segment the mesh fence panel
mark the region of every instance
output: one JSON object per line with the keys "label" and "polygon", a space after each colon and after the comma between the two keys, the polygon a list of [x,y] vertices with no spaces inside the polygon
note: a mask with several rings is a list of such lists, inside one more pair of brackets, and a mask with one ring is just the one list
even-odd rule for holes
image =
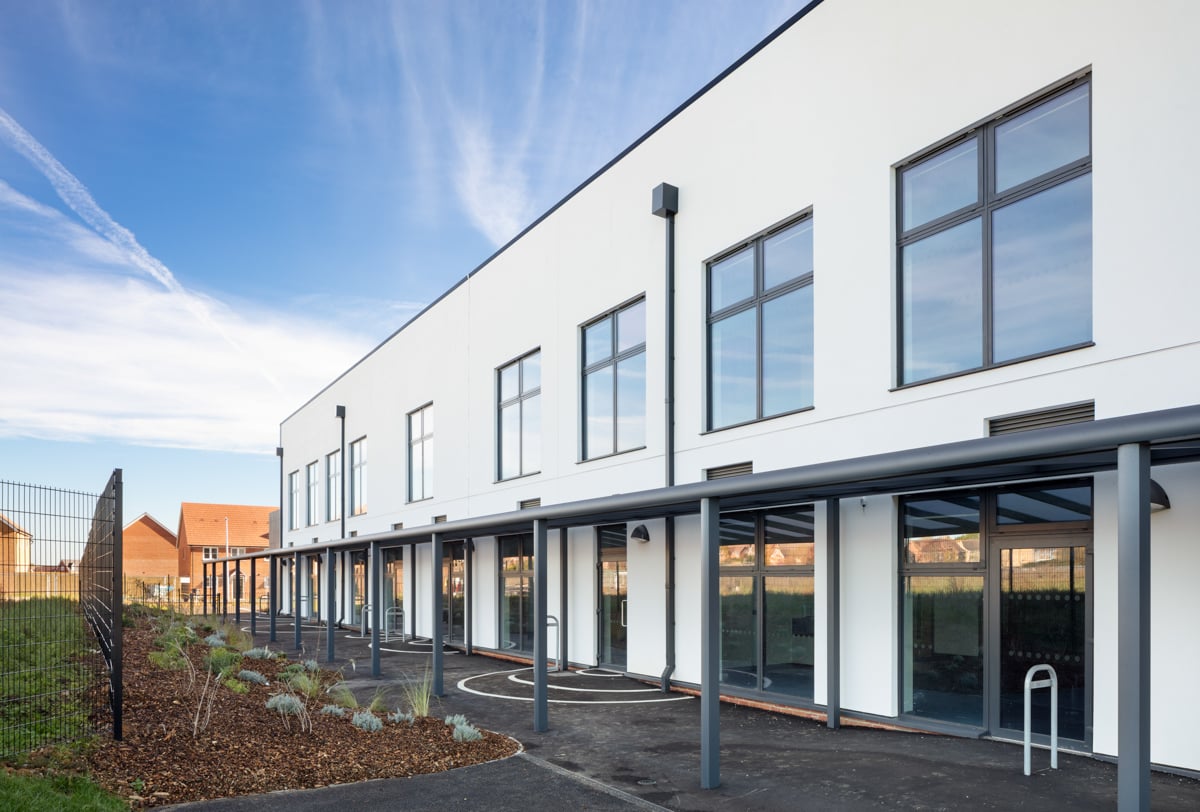
{"label": "mesh fence panel", "polygon": [[75,740],[111,723],[114,736],[120,738],[121,472],[116,470],[101,495],[0,481],[0,758],[11,758],[49,744]]}

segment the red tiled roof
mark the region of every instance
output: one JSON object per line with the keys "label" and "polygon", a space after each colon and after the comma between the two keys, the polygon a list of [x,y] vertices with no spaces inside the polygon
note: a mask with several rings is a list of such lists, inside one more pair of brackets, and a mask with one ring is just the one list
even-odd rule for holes
{"label": "red tiled roof", "polygon": [[228,519],[228,542],[230,546],[260,548],[269,546],[269,514],[278,508],[274,506],[258,506],[192,503],[185,503],[181,505],[178,537],[181,543],[186,542],[188,547],[225,545],[226,539],[226,519]]}

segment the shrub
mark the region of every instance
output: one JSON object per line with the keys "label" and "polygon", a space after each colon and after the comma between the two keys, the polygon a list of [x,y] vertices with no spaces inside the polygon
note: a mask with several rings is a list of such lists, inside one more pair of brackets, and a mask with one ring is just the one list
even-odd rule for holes
{"label": "shrub", "polygon": [[411,726],[414,722],[415,718],[412,713],[401,712],[398,708],[395,712],[388,714],[388,720],[395,724],[406,723]]}
{"label": "shrub", "polygon": [[356,696],[353,693],[344,683],[340,683],[329,690],[330,696],[334,703],[342,707],[353,710],[357,710],[360,706]]}
{"label": "shrub", "polygon": [[354,726],[362,730],[369,732],[376,732],[382,729],[383,726],[381,720],[371,712],[366,710],[360,710],[354,714],[351,721]]}
{"label": "shrub", "polygon": [[315,679],[307,673],[293,673],[285,676],[285,681],[293,691],[302,695],[309,699],[315,699],[320,693],[321,687],[319,681]]}
{"label": "shrub", "polygon": [[375,690],[367,707],[372,713],[381,714],[386,712],[388,705],[386,699],[385,690],[382,685]]}
{"label": "shrub", "polygon": [[302,732],[311,728],[311,721],[303,702],[293,694],[277,694],[270,697],[266,702],[267,709],[276,711],[281,717],[286,729],[290,731],[291,725],[290,719],[294,717],[298,720],[299,726]]}
{"label": "shrub", "polygon": [[464,725],[459,725],[454,727],[453,737],[455,741],[462,742],[469,742],[482,739],[482,733],[476,728],[468,723]]}
{"label": "shrub", "polygon": [[214,673],[223,674],[240,663],[242,655],[238,652],[231,649],[222,647],[213,649],[205,656],[204,661],[208,670]]}
{"label": "shrub", "polygon": [[469,724],[467,718],[461,714],[456,714],[445,717],[445,724],[452,727]]}
{"label": "shrub", "polygon": [[430,704],[432,695],[432,677],[427,666],[423,678],[419,681],[406,681],[402,687],[402,693],[410,708],[411,713],[417,717],[425,717],[429,715]]}
{"label": "shrub", "polygon": [[173,651],[168,650],[166,651],[151,651],[148,656],[149,661],[156,667],[166,670],[179,670],[186,667],[186,660],[178,650]]}
{"label": "shrub", "polygon": [[238,672],[237,678],[246,682],[250,682],[261,685],[269,685],[268,681],[264,675],[256,671],[244,669]]}
{"label": "shrub", "polygon": [[243,652],[243,656],[251,659],[266,660],[272,659],[280,655],[276,652],[270,651],[269,647],[255,647],[247,650]]}
{"label": "shrub", "polygon": [[303,662],[303,668],[309,672],[317,672],[319,669],[319,665],[316,659],[308,659]]}
{"label": "shrub", "polygon": [[203,642],[210,647],[220,647],[225,645],[225,639],[220,632],[214,632],[206,637]]}
{"label": "shrub", "polygon": [[344,718],[346,714],[346,709],[340,706],[331,704],[326,704],[320,709],[319,713],[323,715],[329,715]]}
{"label": "shrub", "polygon": [[247,684],[236,679],[229,678],[224,681],[225,686],[233,692],[240,695],[248,694],[250,689]]}

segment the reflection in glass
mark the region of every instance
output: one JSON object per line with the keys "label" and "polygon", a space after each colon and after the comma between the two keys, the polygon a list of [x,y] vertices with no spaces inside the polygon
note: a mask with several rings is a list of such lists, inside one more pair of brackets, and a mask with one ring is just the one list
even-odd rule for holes
{"label": "reflection in glass", "polygon": [[645,446],[645,353],[640,353],[617,363],[617,450],[622,451]]}
{"label": "reflection in glass", "polygon": [[997,497],[997,520],[1000,525],[1035,524],[1041,523],[1085,521],[1091,519],[1092,491],[1086,484],[1078,486],[1027,488],[1000,493]]}
{"label": "reflection in glass", "polygon": [[905,500],[903,508],[906,562],[912,564],[976,563],[981,562],[980,529],[980,498],[978,494],[964,493],[938,497]]}
{"label": "reflection in glass", "polygon": [[642,300],[620,311],[617,315],[617,352],[621,353],[638,345],[645,343],[645,302]]}
{"label": "reflection in glass", "polygon": [[443,549],[442,579],[443,621],[443,633],[451,642],[462,642],[465,638],[465,543],[460,541],[446,543]]}
{"label": "reflection in glass", "polygon": [[613,323],[610,316],[605,318],[589,326],[584,329],[584,365],[587,366],[613,356],[613,340],[612,329]]}
{"label": "reflection in glass", "polygon": [[813,696],[814,612],[813,575],[797,575],[793,576],[770,576],[763,578],[764,588],[764,659],[763,690],[811,700]]}
{"label": "reflection in glass", "polygon": [[904,633],[902,677],[903,711],[912,715],[949,722],[983,726],[983,578],[979,576],[918,576],[904,578]]}
{"label": "reflection in glass", "polygon": [[600,663],[623,668],[627,665],[627,627],[628,623],[627,584],[628,569],[627,564],[625,524],[599,528],[600,588]]}
{"label": "reflection in glass", "polygon": [[757,665],[756,600],[754,588],[755,579],[747,576],[721,576],[720,583],[721,647],[720,666],[720,682],[734,686],[752,689],[757,687]]}
{"label": "reflection in glass", "polygon": [[[1000,728],[1022,731],[1024,723],[1024,680],[1029,667],[1047,663],[1055,669],[1058,681],[1059,735],[1067,739],[1084,740],[1086,711],[1086,547],[1080,546],[1001,550],[1000,641]],[[1050,725],[1050,693],[1040,689],[1031,695],[1031,726],[1035,733],[1048,734]]]}
{"label": "reflection in glass", "polygon": [[500,646],[501,650],[531,651],[533,647],[532,632],[529,621],[531,604],[530,591],[532,579],[525,576],[507,575],[502,577],[502,592],[500,604],[501,613],[500,622]]}
{"label": "reflection in glass", "polygon": [[614,381],[614,369],[611,364],[584,376],[584,394],[586,409],[586,421],[585,456],[589,458],[614,453],[613,391]]}
{"label": "reflection in glass", "polygon": [[521,368],[521,392],[526,393],[531,391],[540,387],[540,352],[535,352],[521,360],[520,364]]}
{"label": "reflection in glass", "polygon": [[520,416],[521,406],[520,402],[501,408],[501,478],[506,479],[520,474]]}
{"label": "reflection in glass", "polygon": [[711,393],[711,426],[715,428],[752,420],[756,415],[756,311],[749,309],[723,319],[711,325],[710,367],[709,374]]}
{"label": "reflection in glass", "polygon": [[765,302],[762,306],[762,338],[763,350],[762,371],[763,405],[761,414],[765,417],[791,411],[813,405],[813,289],[810,285]]}
{"label": "reflection in glass", "polygon": [[719,562],[721,566],[753,566],[756,559],[756,530],[755,513],[734,513],[732,514],[722,514],[719,521]]}
{"label": "reflection in glass", "polygon": [[996,188],[1001,192],[1090,154],[1090,86],[1082,85],[1031,109],[1012,120],[999,125],[996,129]]}
{"label": "reflection in glass", "polygon": [[813,272],[813,219],[809,218],[765,239],[763,243],[764,280],[762,289],[769,290],[780,284]]}
{"label": "reflection in glass", "polygon": [[975,203],[979,202],[979,168],[977,138],[973,138],[906,169],[901,174],[903,215],[903,230],[908,230]]}
{"label": "reflection in glass", "polygon": [[993,216],[994,360],[1000,362],[1092,340],[1091,289],[1092,252],[1091,175],[1082,176],[997,210]]}
{"label": "reflection in glass", "polygon": [[510,364],[500,370],[500,400],[504,401],[514,397],[519,394],[519,381],[520,375],[519,364]]}
{"label": "reflection in glass", "polygon": [[811,506],[797,508],[779,508],[764,516],[764,565],[769,566],[812,566],[814,562],[813,521],[813,510]]}
{"label": "reflection in glass", "polygon": [[977,218],[902,248],[903,362],[903,379],[906,383],[974,368],[982,365],[982,274],[981,221]]}
{"label": "reflection in glass", "polygon": [[521,433],[521,454],[522,458],[521,473],[527,474],[539,471],[541,466],[540,395],[521,401],[522,428]]}
{"label": "reflection in glass", "polygon": [[710,284],[710,297],[709,312],[714,313],[732,304],[750,298],[754,293],[755,288],[754,271],[754,248],[749,247],[732,256],[710,266],[709,274]]}

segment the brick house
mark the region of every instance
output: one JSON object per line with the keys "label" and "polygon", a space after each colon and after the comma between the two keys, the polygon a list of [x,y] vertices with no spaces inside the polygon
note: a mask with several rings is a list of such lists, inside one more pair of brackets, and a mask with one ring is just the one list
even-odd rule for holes
{"label": "brick house", "polygon": [[126,577],[151,578],[173,578],[178,575],[179,555],[177,535],[148,513],[144,513],[123,528],[123,572]]}
{"label": "brick house", "polygon": [[31,557],[31,534],[2,514],[0,514],[0,573],[21,573],[30,571]]}
{"label": "brick house", "polygon": [[[266,549],[269,544],[269,516],[276,506],[256,506],[198,503],[181,503],[178,536],[178,573],[181,578],[188,578],[185,588],[196,592],[202,588],[203,562],[214,561],[230,556]],[[231,585],[235,577],[241,577],[248,597],[249,563],[241,562],[240,573],[230,572]],[[234,594],[236,589],[230,588],[229,594]]]}

